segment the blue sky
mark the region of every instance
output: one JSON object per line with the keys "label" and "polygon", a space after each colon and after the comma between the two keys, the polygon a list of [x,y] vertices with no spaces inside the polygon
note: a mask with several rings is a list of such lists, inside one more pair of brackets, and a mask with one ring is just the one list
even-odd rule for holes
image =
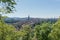
{"label": "blue sky", "polygon": [[16,12],[15,13],[7,14],[3,14],[6,15],[10,17],[27,17],[29,14],[31,18],[32,17],[45,18],[53,18],[51,17],[55,18],[53,17],[59,17],[60,15],[60,0],[18,0],[17,3],[16,8]]}

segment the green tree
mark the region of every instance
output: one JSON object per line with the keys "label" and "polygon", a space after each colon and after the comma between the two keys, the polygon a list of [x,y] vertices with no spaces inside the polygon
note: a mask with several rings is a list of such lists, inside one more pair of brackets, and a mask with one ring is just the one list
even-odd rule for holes
{"label": "green tree", "polygon": [[32,31],[31,26],[27,25],[25,25],[20,29],[20,33],[23,33],[21,34],[22,36],[21,35],[22,40],[31,40],[32,38]]}
{"label": "green tree", "polygon": [[48,34],[50,33],[51,29],[51,24],[49,23],[44,23],[41,25],[37,25],[34,30],[35,30],[33,40],[35,38],[37,40],[48,40]]}
{"label": "green tree", "polygon": [[11,40],[11,36],[12,38],[15,30],[16,29],[12,27],[14,26],[8,25],[6,24],[2,22],[2,24],[0,21],[0,40],[9,40],[7,39]]}
{"label": "green tree", "polygon": [[60,18],[56,23],[52,25],[52,29],[51,32],[48,37],[49,37],[49,40],[60,40]]}
{"label": "green tree", "polygon": [[0,6],[1,4],[0,8],[1,6],[0,10],[1,12],[8,13],[13,12],[13,11],[15,7],[14,5],[16,5],[16,4],[15,0],[0,0]]}
{"label": "green tree", "polygon": [[0,40],[19,40],[20,36],[19,31],[17,31],[15,27],[11,25],[5,23],[3,19],[6,18],[1,16],[0,25]]}

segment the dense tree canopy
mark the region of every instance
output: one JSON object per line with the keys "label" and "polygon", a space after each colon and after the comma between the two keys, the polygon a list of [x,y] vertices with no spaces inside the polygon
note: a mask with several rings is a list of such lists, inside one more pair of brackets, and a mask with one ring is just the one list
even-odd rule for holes
{"label": "dense tree canopy", "polygon": [[49,34],[51,30],[50,26],[51,28],[51,24],[47,23],[43,23],[42,25],[36,25],[35,29],[33,30],[35,30],[34,35],[36,36],[34,36],[36,40],[48,40],[48,34]]}
{"label": "dense tree canopy", "polygon": [[60,40],[60,18],[56,23],[52,25],[52,29],[50,34],[49,35],[49,39],[52,40]]}

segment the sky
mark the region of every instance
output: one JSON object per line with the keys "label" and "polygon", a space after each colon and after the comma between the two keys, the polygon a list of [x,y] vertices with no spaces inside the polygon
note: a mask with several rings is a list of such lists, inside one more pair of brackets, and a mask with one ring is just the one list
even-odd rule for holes
{"label": "sky", "polygon": [[2,14],[10,17],[18,17],[23,18],[24,17],[28,17],[29,14],[30,17],[39,18],[56,18],[60,16],[60,0],[17,0],[16,3],[17,1],[17,5],[15,5],[16,11],[16,12],[9,14]]}

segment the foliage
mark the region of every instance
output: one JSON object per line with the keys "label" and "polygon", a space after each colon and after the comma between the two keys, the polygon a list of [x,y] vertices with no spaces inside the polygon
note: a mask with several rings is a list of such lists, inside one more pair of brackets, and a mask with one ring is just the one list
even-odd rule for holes
{"label": "foliage", "polygon": [[47,23],[45,22],[39,25],[35,25],[34,29],[33,27],[32,29],[31,25],[27,24],[22,25],[21,29],[19,30],[18,30],[13,26],[9,24],[7,24],[4,22],[4,18],[5,18],[7,17],[2,17],[1,15],[0,24],[0,40],[60,40],[60,18],[55,24]]}
{"label": "foliage", "polygon": [[0,40],[18,40],[19,38],[17,37],[21,37],[15,33],[19,33],[17,32],[19,31],[16,32],[16,30],[14,26],[4,23],[4,20],[3,22],[1,17],[0,24]]}
{"label": "foliage", "polygon": [[9,13],[13,12],[13,11],[15,7],[13,6],[16,5],[16,4],[15,0],[0,0],[0,4],[1,6],[0,11],[2,12]]}
{"label": "foliage", "polygon": [[50,33],[51,29],[50,27],[52,26],[48,23],[44,23],[41,25],[37,25],[35,28],[35,34],[34,32],[36,40],[48,40],[48,34]]}
{"label": "foliage", "polygon": [[30,26],[28,25],[23,25],[23,28],[22,26],[21,31],[23,35],[21,36],[22,38],[22,40],[31,40],[32,36],[32,30]]}
{"label": "foliage", "polygon": [[56,23],[52,25],[52,30],[50,34],[49,35],[49,39],[52,40],[60,40],[60,18]]}

